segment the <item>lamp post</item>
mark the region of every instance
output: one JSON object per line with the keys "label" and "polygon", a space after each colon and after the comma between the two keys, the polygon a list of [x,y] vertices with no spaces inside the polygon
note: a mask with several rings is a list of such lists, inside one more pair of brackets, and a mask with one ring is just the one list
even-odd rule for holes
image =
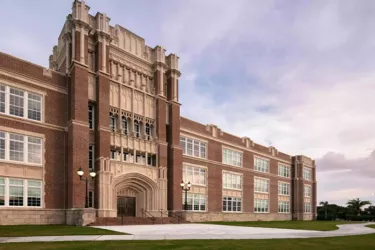
{"label": "lamp post", "polygon": [[185,199],[184,206],[184,210],[187,211],[187,193],[190,189],[192,185],[191,186],[190,180],[188,183],[184,183],[182,180],[181,184],[180,184],[182,189],[185,193]]}
{"label": "lamp post", "polygon": [[[87,177],[84,178],[86,179],[82,179],[82,177],[84,173],[84,172],[81,167],[77,170],[77,174],[79,175],[81,181],[85,181],[86,185],[85,200],[85,208],[88,208],[89,207],[88,194],[88,186],[89,178]],[[94,179],[96,175],[96,171],[95,173],[92,169],[89,174],[90,175],[92,179]]]}

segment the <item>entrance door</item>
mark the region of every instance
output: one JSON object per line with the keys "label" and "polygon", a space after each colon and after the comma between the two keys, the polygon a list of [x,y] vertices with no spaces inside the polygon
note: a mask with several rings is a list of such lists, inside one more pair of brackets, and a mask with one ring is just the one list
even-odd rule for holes
{"label": "entrance door", "polygon": [[135,216],[135,197],[126,197],[118,196],[117,199],[117,207],[118,217],[127,216]]}

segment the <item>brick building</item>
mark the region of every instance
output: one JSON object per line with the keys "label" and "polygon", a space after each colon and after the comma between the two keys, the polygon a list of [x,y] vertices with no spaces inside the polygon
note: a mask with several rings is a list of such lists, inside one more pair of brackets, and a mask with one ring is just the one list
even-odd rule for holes
{"label": "brick building", "polygon": [[[172,54],[166,55],[163,46],[152,48],[146,45],[144,39],[118,25],[111,26],[109,17],[99,12],[94,16],[89,14],[90,7],[83,1],[73,1],[72,13],[68,15],[50,59],[49,70],[4,53],[0,53],[0,224],[75,224],[84,217],[93,220],[99,217],[142,216],[146,211],[149,216],[162,216],[164,211],[170,215],[181,213],[184,209],[184,196],[180,185],[182,181],[193,184],[187,195],[188,201],[186,219],[190,221],[245,220],[312,220],[316,214],[316,191],[315,162],[308,157],[287,155],[272,147],[266,147],[255,143],[247,137],[242,138],[226,133],[214,125],[204,125],[180,116],[178,55]],[[85,184],[76,173],[80,167],[84,172],[84,179],[92,171],[98,175],[88,185],[88,204],[89,208],[85,209]]]}

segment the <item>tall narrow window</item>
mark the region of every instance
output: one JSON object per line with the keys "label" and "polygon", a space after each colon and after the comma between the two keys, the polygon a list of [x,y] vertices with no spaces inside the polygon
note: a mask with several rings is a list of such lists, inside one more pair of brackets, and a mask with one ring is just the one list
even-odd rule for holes
{"label": "tall narrow window", "polygon": [[146,134],[146,139],[149,140],[150,140],[151,136],[151,128],[149,124],[147,122],[146,124],[145,130]]}
{"label": "tall narrow window", "polygon": [[23,180],[13,179],[9,179],[9,206],[23,206],[24,188],[23,184]]}
{"label": "tall narrow window", "polygon": [[93,145],[89,145],[89,168],[90,170],[94,170],[94,147]]}
{"label": "tall narrow window", "polygon": [[38,138],[30,137],[29,135],[28,140],[28,162],[30,163],[41,164],[42,162],[42,157],[41,159],[42,151],[42,139]]}
{"label": "tall narrow window", "polygon": [[10,138],[9,144],[10,148],[9,153],[9,159],[15,161],[24,161],[24,137],[23,135],[13,134],[9,134],[9,140]]}
{"label": "tall narrow window", "polygon": [[1,178],[0,176],[0,206],[5,206],[5,178]]}
{"label": "tall narrow window", "polygon": [[113,132],[115,132],[116,126],[116,121],[115,117],[111,112],[110,114],[110,130]]}
{"label": "tall narrow window", "polygon": [[0,132],[0,159],[5,159],[5,134],[4,132]]}
{"label": "tall narrow window", "polygon": [[24,117],[24,91],[19,90],[12,88],[10,88],[9,97],[9,112],[12,116],[13,115],[21,117]]}
{"label": "tall narrow window", "polygon": [[5,86],[1,85],[0,86],[0,113],[5,113],[5,88],[6,90]]}
{"label": "tall narrow window", "polygon": [[110,153],[111,160],[112,158],[114,160],[116,157],[116,151],[115,150],[111,150]]}
{"label": "tall narrow window", "polygon": [[89,200],[88,207],[93,208],[94,206],[94,192],[93,191],[89,191]]}
{"label": "tall narrow window", "polygon": [[129,130],[128,125],[128,121],[127,117],[123,116],[122,117],[122,128],[125,135],[128,135],[128,131],[129,133],[128,128]]}
{"label": "tall narrow window", "polygon": [[42,121],[41,120],[42,100],[42,96],[29,93],[28,93],[28,118],[32,120]]}
{"label": "tall narrow window", "polygon": [[27,206],[38,207],[42,206],[41,205],[41,182],[39,181],[33,181],[27,180],[28,186]]}
{"label": "tall narrow window", "polygon": [[94,106],[90,104],[88,106],[88,115],[89,127],[90,129],[94,129]]}
{"label": "tall narrow window", "polygon": [[140,125],[138,121],[139,120],[135,120],[134,123],[134,127],[135,135],[138,139],[140,136]]}

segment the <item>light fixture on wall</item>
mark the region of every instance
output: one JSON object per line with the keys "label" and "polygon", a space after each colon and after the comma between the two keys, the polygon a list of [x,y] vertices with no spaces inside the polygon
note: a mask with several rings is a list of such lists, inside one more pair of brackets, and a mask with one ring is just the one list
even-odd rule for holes
{"label": "light fixture on wall", "polygon": [[[82,178],[84,174],[84,172],[81,167],[77,170],[77,174],[79,175],[81,181],[85,181],[86,185],[85,198],[85,208],[88,208],[89,207],[88,192],[88,186],[89,178],[87,177],[84,179],[82,179]],[[93,180],[96,176],[96,171],[95,173],[92,169],[89,173],[90,176]]]}
{"label": "light fixture on wall", "polygon": [[190,180],[188,183],[184,183],[182,180],[181,184],[180,184],[182,189],[185,193],[185,198],[184,209],[186,212],[187,208],[187,192],[190,191],[192,184],[191,186]]}

